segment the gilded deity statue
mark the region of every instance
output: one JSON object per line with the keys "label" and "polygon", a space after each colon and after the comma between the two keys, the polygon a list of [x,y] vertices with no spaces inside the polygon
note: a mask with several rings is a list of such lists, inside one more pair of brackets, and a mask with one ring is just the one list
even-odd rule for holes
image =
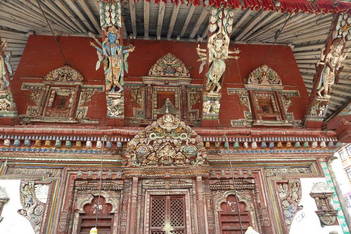
{"label": "gilded deity statue", "polygon": [[209,65],[209,69],[206,75],[207,79],[206,87],[206,91],[210,93],[219,93],[222,87],[221,84],[221,79],[226,69],[226,65],[225,60],[231,58],[238,59],[238,56],[231,56],[231,54],[238,54],[241,52],[237,49],[233,50],[235,51],[230,51],[229,48],[230,39],[227,33],[224,30],[222,26],[219,31],[210,36],[208,40],[208,50],[197,47],[197,52],[199,59],[202,63],[200,66],[199,72],[201,73],[204,65],[205,65],[207,61]]}
{"label": "gilded deity statue", "polygon": [[321,58],[317,65],[322,65],[323,67],[317,88],[317,94],[319,97],[328,98],[330,97],[331,87],[334,84],[338,74],[341,70],[342,66],[342,62],[346,59],[347,54],[344,50],[345,44],[345,38],[337,38],[333,40],[333,41],[330,47],[330,51],[326,54],[324,54],[324,50],[322,51]]}
{"label": "gilded deity statue", "polygon": [[6,53],[5,51],[7,46],[7,41],[0,38],[0,90],[5,90],[9,85],[8,77],[12,76],[12,69],[9,61],[10,57],[10,53]]}
{"label": "gilded deity statue", "polygon": [[105,38],[101,44],[96,40],[95,40],[98,44],[91,43],[91,45],[97,49],[98,60],[96,65],[96,69],[100,69],[101,62],[103,62],[104,66],[105,81],[106,87],[106,91],[113,92],[119,92],[119,93],[123,91],[124,77],[124,73],[128,71],[128,65],[127,60],[130,52],[134,52],[134,46],[130,45],[128,46],[124,46],[120,44],[120,37],[119,32],[115,26],[111,26],[107,28]]}

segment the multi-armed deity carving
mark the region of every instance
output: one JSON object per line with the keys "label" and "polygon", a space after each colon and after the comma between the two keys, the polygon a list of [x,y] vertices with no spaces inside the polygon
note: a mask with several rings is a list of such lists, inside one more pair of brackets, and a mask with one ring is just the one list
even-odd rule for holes
{"label": "multi-armed deity carving", "polygon": [[126,154],[128,166],[186,166],[188,165],[199,166],[207,164],[207,155],[201,137],[193,130],[183,122],[173,115],[167,113],[149,126],[148,126],[128,143]]}
{"label": "multi-armed deity carving", "polygon": [[233,50],[234,51],[229,50],[230,38],[232,31],[234,19],[234,11],[231,9],[213,8],[210,10],[209,29],[209,36],[207,45],[207,49],[200,48],[200,46],[197,47],[197,53],[199,57],[198,61],[202,62],[201,63],[199,71],[201,73],[205,65],[209,66],[206,76],[207,80],[205,86],[206,94],[205,92],[203,103],[204,106],[203,111],[203,117],[206,119],[214,119],[218,118],[219,109],[220,93],[222,86],[223,75],[226,69],[226,59],[236,59],[240,58],[237,55],[241,52],[237,49]]}
{"label": "multi-armed deity carving", "polygon": [[124,102],[123,89],[125,72],[128,72],[128,64],[127,60],[130,52],[134,51],[134,46],[132,45],[124,46],[122,41],[121,32],[122,25],[121,14],[121,2],[117,0],[115,1],[100,1],[100,21],[103,32],[103,40],[101,44],[95,37],[94,39],[95,43],[91,42],[91,45],[97,49],[98,60],[96,64],[96,69],[98,70],[103,62],[104,75],[105,77],[105,89],[107,93],[107,114],[109,117],[118,118],[123,117],[124,111]]}
{"label": "multi-armed deity carving", "polygon": [[335,21],[335,27],[332,34],[328,39],[325,47],[321,53],[321,57],[317,64],[317,71],[315,79],[317,83],[315,87],[316,97],[313,101],[310,111],[310,118],[318,118],[323,119],[328,109],[328,105],[332,90],[332,86],[337,83],[339,75],[343,68],[343,63],[346,58],[348,54],[348,50],[346,48],[346,43],[351,37],[351,18],[348,14],[338,15],[337,21]]}
{"label": "multi-armed deity carving", "polygon": [[16,113],[15,109],[16,109],[15,105],[13,101],[12,95],[9,89],[9,80],[12,76],[13,74],[12,69],[10,63],[10,53],[6,51],[7,47],[7,41],[1,38],[0,39],[0,117],[3,117],[16,115]]}

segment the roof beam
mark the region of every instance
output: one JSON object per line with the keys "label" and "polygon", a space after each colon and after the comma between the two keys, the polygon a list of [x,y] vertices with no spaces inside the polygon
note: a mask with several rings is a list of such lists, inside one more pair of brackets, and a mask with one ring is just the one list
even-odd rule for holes
{"label": "roof beam", "polygon": [[150,5],[149,1],[144,1],[144,38],[149,38],[149,25]]}
{"label": "roof beam", "polygon": [[91,32],[95,32],[94,28],[91,24],[89,20],[87,20],[80,9],[78,9],[78,8],[75,1],[65,1],[69,6],[70,8],[77,17],[76,17],[81,23],[83,25]]}
{"label": "roof beam", "polygon": [[136,9],[134,0],[129,0],[129,8],[131,20],[133,36],[135,38],[137,35],[136,18]]}
{"label": "roof beam", "polygon": [[[238,30],[242,27],[242,25],[250,15],[251,11],[248,9],[246,9],[240,17],[239,21],[233,25],[233,30],[232,34],[234,38],[236,38],[239,32]],[[235,33],[233,32],[236,31]]]}
{"label": "roof beam", "polygon": [[93,25],[95,29],[96,32],[101,33],[101,29],[97,19],[90,8],[87,4],[85,0],[78,0],[78,2],[79,4],[87,15],[89,19]]}
{"label": "roof beam", "polygon": [[165,11],[165,4],[162,0],[158,5],[159,5],[158,12],[157,29],[157,33],[156,33],[158,41],[159,40],[161,39],[162,29],[163,22]]}
{"label": "roof beam", "polygon": [[200,26],[201,26],[204,21],[208,16],[208,10],[205,8],[203,8],[201,13],[190,35],[190,38],[193,39],[199,31]]}
{"label": "roof beam", "polygon": [[76,18],[72,15],[72,14],[68,9],[66,5],[60,0],[58,1],[50,1],[50,3],[51,3],[60,9],[73,24],[77,26],[75,27],[78,32],[84,32],[86,31],[82,24],[81,24],[74,20],[72,20]]}
{"label": "roof beam", "polygon": [[167,35],[167,39],[170,39],[172,36],[174,28],[178,14],[180,6],[180,4],[174,4],[171,17],[169,26]]}
{"label": "roof beam", "polygon": [[256,26],[256,24],[262,20],[269,12],[270,11],[259,11],[253,18],[253,20],[248,23],[245,27],[239,34],[235,39],[236,41],[240,41],[252,28]]}
{"label": "roof beam", "polygon": [[195,10],[195,6],[193,5],[191,5],[190,10],[189,8],[188,14],[185,21],[182,29],[180,35],[180,37],[183,37],[185,33],[187,28],[188,28],[189,23],[192,17]]}

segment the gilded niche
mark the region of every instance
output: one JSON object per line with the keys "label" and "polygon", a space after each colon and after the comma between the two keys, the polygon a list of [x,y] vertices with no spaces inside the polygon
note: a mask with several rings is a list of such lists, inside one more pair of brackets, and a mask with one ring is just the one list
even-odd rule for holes
{"label": "gilded niche", "polygon": [[166,112],[166,114],[148,126],[138,134],[128,143],[126,153],[127,162],[128,166],[181,166],[188,165],[199,166],[207,164],[207,156],[202,139],[198,134],[183,122],[173,115]]}

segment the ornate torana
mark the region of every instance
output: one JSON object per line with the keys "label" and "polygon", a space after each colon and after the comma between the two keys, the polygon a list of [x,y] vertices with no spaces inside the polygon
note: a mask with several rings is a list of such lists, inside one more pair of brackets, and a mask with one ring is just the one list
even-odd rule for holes
{"label": "ornate torana", "polygon": [[18,213],[28,219],[32,226],[34,231],[36,234],[40,233],[41,225],[43,218],[43,217],[45,210],[45,203],[39,200],[36,195],[36,185],[33,181],[27,182],[28,181],[23,181],[20,185],[20,200],[23,208],[18,210]]}
{"label": "ornate torana", "polygon": [[253,71],[250,74],[248,78],[247,84],[258,85],[282,85],[282,84],[281,80],[276,71],[273,70],[273,69],[266,65],[261,65]]}
{"label": "ornate torana", "polygon": [[83,81],[83,76],[76,70],[71,67],[71,66],[66,65],[64,66],[63,66],[53,70],[47,74],[44,78],[45,81],[60,82],[75,82],[75,81],[79,82]]}
{"label": "ornate torana", "polygon": [[190,77],[190,75],[189,70],[188,70],[183,62],[172,54],[168,53],[157,61],[151,68],[149,71],[149,76],[164,77]]}
{"label": "ornate torana", "polygon": [[199,166],[207,164],[207,156],[202,139],[198,134],[183,122],[174,116],[167,113],[147,127],[130,141],[127,146],[126,155],[129,166],[179,166],[188,165]]}

